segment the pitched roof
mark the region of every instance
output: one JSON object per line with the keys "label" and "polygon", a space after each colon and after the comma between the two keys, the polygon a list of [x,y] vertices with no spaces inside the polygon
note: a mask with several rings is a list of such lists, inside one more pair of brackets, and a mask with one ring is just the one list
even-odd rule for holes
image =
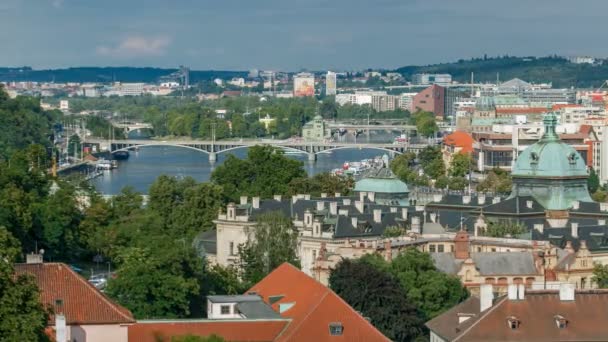
{"label": "pitched roof", "polygon": [[[55,313],[64,313],[67,325],[107,324],[133,323],[134,319],[130,311],[112,301],[87,281],[71,269],[68,265],[61,263],[41,263],[37,264],[15,264],[15,270],[17,274],[32,274],[40,290],[43,304],[51,306]],[[54,322],[54,318],[50,317],[50,322]]]}
{"label": "pitched roof", "polygon": [[[461,331],[469,327],[476,321],[475,317],[480,314],[480,302],[478,297],[471,296],[461,303],[453,307],[444,313],[427,322],[425,325],[432,331],[447,340],[451,340],[457,337]],[[470,318],[460,323],[460,319],[463,315],[471,317]]]}
{"label": "pitched roof", "polygon": [[128,327],[128,341],[147,342],[170,341],[171,337],[176,336],[192,335],[201,336],[209,336],[215,334],[222,337],[227,341],[235,342],[238,341],[259,342],[274,341],[289,322],[288,320],[239,320],[196,320],[174,321],[140,321]]}
{"label": "pitched roof", "polygon": [[[388,341],[388,339],[374,327],[363,317],[332,291],[315,280],[288,263],[284,263],[248,291],[260,294],[267,302],[271,296],[283,296],[278,300],[273,302],[272,306],[285,318],[289,318],[293,320],[278,338],[277,341],[324,341],[330,339],[338,341]],[[329,330],[330,323],[342,323],[344,333],[340,336],[331,336]]]}
{"label": "pitched roof", "polygon": [[474,141],[471,135],[465,132],[461,131],[456,131],[444,137],[444,144],[461,148],[461,152],[468,153],[473,152],[473,145]]}
{"label": "pitched roof", "polygon": [[[527,291],[523,300],[509,300],[505,297],[499,300],[494,306],[480,314],[479,318],[468,328],[461,329],[458,337],[451,340],[464,341],[595,341],[605,341],[608,334],[608,290],[585,290],[576,292],[574,301],[562,301],[559,296],[559,292],[554,290],[543,290],[541,291]],[[520,323],[518,329],[511,329],[506,322],[507,317],[515,316]],[[559,328],[556,323],[556,315],[560,315],[568,321],[565,328]]]}

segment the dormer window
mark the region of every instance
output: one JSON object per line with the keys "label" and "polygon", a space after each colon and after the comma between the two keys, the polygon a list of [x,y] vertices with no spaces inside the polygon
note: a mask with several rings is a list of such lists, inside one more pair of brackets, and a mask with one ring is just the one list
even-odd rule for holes
{"label": "dormer window", "polygon": [[343,327],[342,323],[338,322],[333,322],[329,324],[329,331],[331,336],[342,336],[343,334]]}
{"label": "dormer window", "polygon": [[568,322],[564,317],[560,315],[557,315],[554,317],[556,325],[559,329],[563,329],[567,327]]}
{"label": "dormer window", "polygon": [[518,329],[520,322],[515,316],[511,316],[507,318],[507,323],[509,328],[513,330]]}
{"label": "dormer window", "polygon": [[531,161],[529,161],[533,164],[537,164],[540,158],[539,159],[539,155],[535,152],[532,152],[530,155]]}
{"label": "dormer window", "polygon": [[569,154],[568,159],[569,163],[572,164],[576,164],[576,162],[578,158],[577,154],[574,152],[573,152]]}

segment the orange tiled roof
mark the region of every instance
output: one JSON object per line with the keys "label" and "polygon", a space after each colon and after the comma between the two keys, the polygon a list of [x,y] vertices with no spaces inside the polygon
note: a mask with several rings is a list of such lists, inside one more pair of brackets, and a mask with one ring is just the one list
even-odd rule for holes
{"label": "orange tiled roof", "polygon": [[552,110],[557,110],[565,108],[571,108],[582,107],[581,105],[577,104],[553,104],[552,106]]}
{"label": "orange tiled roof", "polygon": [[[41,293],[41,299],[43,304],[51,306],[55,313],[63,312],[66,317],[66,324],[71,325],[100,324],[111,324],[130,323],[134,322],[133,316],[129,310],[113,302],[82,277],[73,271],[68,265],[61,263],[41,263],[37,264],[15,264],[15,270],[17,274],[29,274],[33,275]],[[50,317],[50,322],[54,322],[54,318]]]}
{"label": "orange tiled roof", "polygon": [[146,342],[170,341],[170,337],[187,335],[208,336],[215,334],[222,337],[227,341],[240,341],[257,342],[274,341],[289,322],[288,320],[266,320],[252,321],[218,320],[214,321],[207,320],[189,321],[159,321],[139,322],[128,327],[128,341]]}
{"label": "orange tiled roof", "polygon": [[465,132],[461,131],[456,131],[444,137],[444,144],[461,148],[461,152],[469,153],[473,151],[473,145],[474,141],[473,137],[469,134]]}
{"label": "orange tiled roof", "polygon": [[541,107],[528,107],[526,108],[496,108],[496,113],[513,114],[540,114],[549,112],[550,110],[549,108]]}
{"label": "orange tiled roof", "polygon": [[[336,294],[326,287],[288,263],[284,263],[248,291],[258,293],[270,304],[269,297],[276,296],[282,296],[278,301],[273,301],[272,307],[284,317],[292,320],[283,333],[278,337],[277,341],[325,341],[330,339],[334,341],[388,341],[388,339]],[[329,332],[329,324],[339,321],[343,327],[343,334],[339,336],[331,336]],[[280,313],[280,308],[288,306],[294,304],[288,309]]]}

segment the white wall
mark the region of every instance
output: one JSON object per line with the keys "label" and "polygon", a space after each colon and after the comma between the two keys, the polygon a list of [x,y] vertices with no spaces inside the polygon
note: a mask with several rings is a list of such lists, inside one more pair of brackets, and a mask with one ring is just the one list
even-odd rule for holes
{"label": "white wall", "polygon": [[108,341],[113,342],[128,342],[128,325],[112,324],[108,324],[104,325],[95,325],[69,326],[69,333],[68,340],[71,342],[104,342]]}

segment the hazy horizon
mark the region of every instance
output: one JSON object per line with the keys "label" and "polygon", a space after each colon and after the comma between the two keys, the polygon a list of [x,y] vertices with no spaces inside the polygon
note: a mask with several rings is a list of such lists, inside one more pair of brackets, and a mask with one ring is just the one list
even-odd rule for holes
{"label": "hazy horizon", "polygon": [[376,1],[352,0],[260,0],[255,2],[232,0],[217,2],[186,0],[131,0],[127,1],[109,0],[100,2],[69,0],[3,0],[0,6],[0,20],[4,27],[0,32],[3,51],[0,55],[0,65],[11,67],[30,66],[37,70],[73,67],[143,67],[174,68],[183,64],[194,70],[248,70],[253,68],[295,71],[302,69],[329,70],[393,69],[404,66],[445,63],[473,57],[507,55],[522,56],[575,55],[608,56],[608,47],[598,42],[605,27],[603,16],[608,9],[608,2],[597,0],[568,1],[564,0],[535,0],[532,7],[530,1],[466,0],[459,1],[431,0],[380,0]]}

